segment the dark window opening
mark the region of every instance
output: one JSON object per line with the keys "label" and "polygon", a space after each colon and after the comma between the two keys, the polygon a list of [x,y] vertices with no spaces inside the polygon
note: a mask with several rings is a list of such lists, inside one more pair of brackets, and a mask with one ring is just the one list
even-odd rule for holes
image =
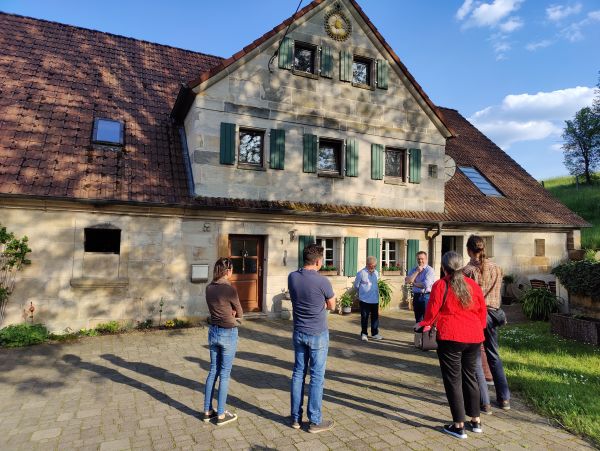
{"label": "dark window opening", "polygon": [[317,169],[319,173],[341,174],[342,160],[341,162],[342,151],[342,144],[340,141],[324,139],[319,139],[319,149],[318,154]]}
{"label": "dark window opening", "polygon": [[355,57],[353,63],[353,83],[358,85],[371,86],[371,73],[372,61],[368,59],[357,57]]}
{"label": "dark window opening", "polygon": [[385,157],[385,177],[391,177],[399,179],[404,181],[404,172],[406,150],[402,149],[398,149],[386,148]]}
{"label": "dark window opening", "polygon": [[264,131],[258,130],[240,129],[239,136],[239,150],[238,163],[240,164],[261,167],[264,165],[263,164]]}
{"label": "dark window opening", "polygon": [[430,164],[429,167],[429,177],[432,178],[437,179],[438,177],[438,166],[436,165]]}
{"label": "dark window opening", "polygon": [[108,119],[96,118],[94,121],[93,135],[92,140],[95,143],[100,144],[120,146],[124,145],[124,126],[123,122]]}
{"label": "dark window opening", "polygon": [[316,74],[316,47],[307,44],[295,43],[294,52],[294,71],[312,74]]}
{"label": "dark window opening", "polygon": [[84,231],[84,252],[90,252],[103,253],[120,254],[121,230],[117,229],[86,228]]}

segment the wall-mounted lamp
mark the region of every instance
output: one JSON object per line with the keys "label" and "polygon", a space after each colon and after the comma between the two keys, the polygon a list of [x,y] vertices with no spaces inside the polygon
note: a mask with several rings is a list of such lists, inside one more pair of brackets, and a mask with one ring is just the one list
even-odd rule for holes
{"label": "wall-mounted lamp", "polygon": [[295,241],[296,237],[297,229],[293,229],[288,232],[290,237],[290,241],[292,242]]}

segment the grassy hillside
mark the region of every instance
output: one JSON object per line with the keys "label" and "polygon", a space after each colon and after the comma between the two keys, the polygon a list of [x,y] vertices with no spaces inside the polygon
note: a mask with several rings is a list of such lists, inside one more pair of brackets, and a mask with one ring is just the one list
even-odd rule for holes
{"label": "grassy hillside", "polygon": [[578,190],[576,186],[575,178],[571,176],[548,179],[544,181],[545,188],[572,210],[594,226],[589,229],[582,229],[582,248],[589,248],[600,249],[600,182],[596,180],[595,184],[590,186],[580,183]]}

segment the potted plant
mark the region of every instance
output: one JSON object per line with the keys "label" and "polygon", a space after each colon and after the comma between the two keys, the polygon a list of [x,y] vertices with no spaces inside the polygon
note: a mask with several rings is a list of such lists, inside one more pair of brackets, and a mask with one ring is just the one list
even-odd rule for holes
{"label": "potted plant", "polygon": [[339,303],[341,310],[342,314],[346,314],[351,313],[351,311],[354,299],[350,291],[346,291],[339,299]]}
{"label": "potted plant", "polygon": [[330,265],[323,265],[319,271],[320,274],[326,276],[338,275],[338,270],[336,266]]}
{"label": "potted plant", "polygon": [[382,310],[383,309],[387,308],[391,302],[391,296],[393,290],[387,279],[379,279],[378,282],[379,300],[379,304]]}
{"label": "potted plant", "polygon": [[402,275],[402,267],[400,266],[393,265],[389,266],[386,266],[382,267],[382,273],[385,275]]}

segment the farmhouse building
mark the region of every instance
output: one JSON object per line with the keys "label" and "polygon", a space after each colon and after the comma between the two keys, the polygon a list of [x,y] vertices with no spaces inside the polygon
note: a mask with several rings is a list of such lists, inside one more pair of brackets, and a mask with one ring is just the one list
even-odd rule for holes
{"label": "farmhouse building", "polygon": [[491,255],[507,274],[545,274],[579,245],[580,229],[586,223],[545,191],[527,172],[457,112],[434,104],[354,0],[316,0],[228,59],[57,23],[0,13],[0,224],[19,235],[29,236],[32,264],[22,272],[7,310],[6,323],[21,322],[31,301],[36,308],[36,319],[54,329],[91,327],[111,319],[141,321],[154,316],[200,318],[208,313],[203,292],[216,258],[229,255],[234,261],[234,277],[245,311],[277,316],[287,288],[287,274],[298,267],[303,245],[316,241],[324,246],[327,273],[338,295],[347,289],[368,255],[376,255],[395,289],[392,308],[403,304],[403,273],[414,264],[415,251],[425,250],[438,273],[442,253],[452,249],[464,254],[466,239],[473,232],[486,237]]}

